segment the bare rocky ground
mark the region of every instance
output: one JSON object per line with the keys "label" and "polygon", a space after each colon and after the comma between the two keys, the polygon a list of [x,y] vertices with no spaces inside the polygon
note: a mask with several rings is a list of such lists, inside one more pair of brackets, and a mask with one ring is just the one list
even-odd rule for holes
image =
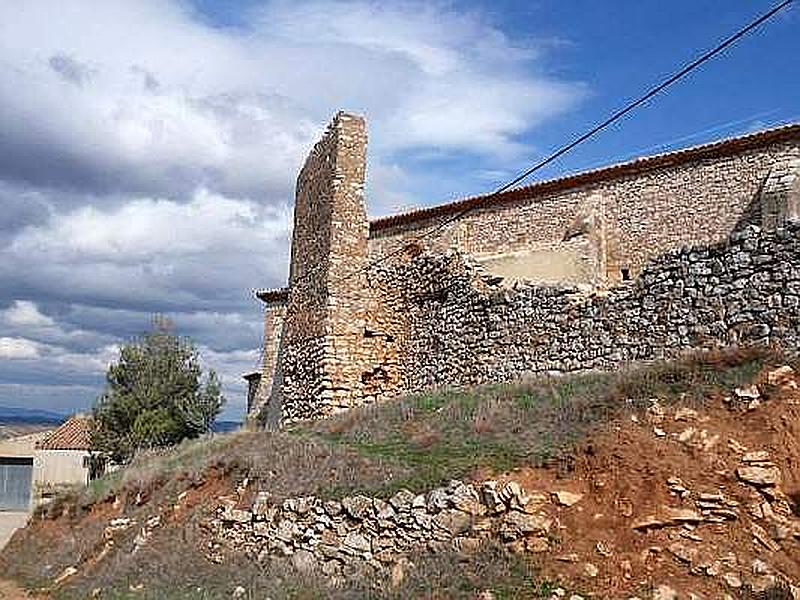
{"label": "bare rocky ground", "polygon": [[574,476],[558,483],[539,469],[515,477],[532,489],[566,486],[581,498],[570,507],[552,505],[548,509],[556,524],[557,546],[534,557],[542,572],[600,598],[706,599],[739,597],[745,593],[760,598],[780,585],[787,593],[768,597],[800,598],[800,520],[798,508],[800,481],[800,395],[791,369],[776,369],[765,375],[784,389],[766,402],[755,385],[735,390],[730,396],[718,398],[703,409],[680,406],[666,408],[655,401],[642,413],[632,412],[629,423],[619,423],[610,431],[595,438],[580,457]]}
{"label": "bare rocky ground", "polygon": [[[799,599],[800,593],[800,379],[791,367],[770,363],[752,380],[712,393],[701,401],[688,397],[631,399],[611,420],[582,438],[568,462],[517,464],[507,471],[482,466],[460,482],[413,493],[372,491],[332,499],[324,496],[287,494],[273,496],[250,480],[236,478],[218,464],[178,489],[165,481],[135,493],[115,494],[88,504],[79,515],[66,504],[19,533],[0,557],[0,571],[58,597],[161,598],[365,597],[607,599],[611,600],[746,599]],[[411,529],[402,552],[377,556],[374,549],[405,528]],[[177,588],[191,578],[194,593],[172,594],[169,581]],[[413,432],[433,452],[430,431]],[[310,550],[324,538],[328,548],[322,558]],[[482,543],[498,543],[501,550],[480,551]],[[485,414],[472,427],[486,428]],[[409,502],[397,504],[398,493]],[[28,566],[14,565],[15,556]],[[271,531],[283,530],[282,540]],[[43,565],[34,569],[34,557]]]}

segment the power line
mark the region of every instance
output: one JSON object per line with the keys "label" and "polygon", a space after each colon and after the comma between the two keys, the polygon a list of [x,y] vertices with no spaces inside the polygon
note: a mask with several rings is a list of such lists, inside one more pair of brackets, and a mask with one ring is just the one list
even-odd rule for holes
{"label": "power line", "polygon": [[[524,180],[533,174],[599,133],[611,125],[722,52],[726,49],[770,19],[779,12],[794,2],[794,0],[784,0],[725,39],[712,49],[707,51],[647,91],[635,100],[613,113],[600,123],[549,155],[492,192],[486,195],[486,199],[501,194]],[[451,223],[462,218],[480,206],[476,204],[465,208],[445,219],[411,241],[416,242],[435,235]],[[333,280],[333,283],[340,283],[372,268],[404,252],[404,246],[381,256],[362,267]],[[313,273],[312,271],[295,283],[300,283]]]}

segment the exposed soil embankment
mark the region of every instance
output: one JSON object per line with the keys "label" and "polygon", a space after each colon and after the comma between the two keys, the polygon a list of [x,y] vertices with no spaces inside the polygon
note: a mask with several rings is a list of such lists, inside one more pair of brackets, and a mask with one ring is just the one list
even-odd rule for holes
{"label": "exposed soil embankment", "polygon": [[[422,396],[359,411],[278,434],[241,434],[187,445],[174,452],[140,460],[124,473],[51,506],[16,536],[0,557],[0,573],[57,597],[141,598],[318,597],[526,598],[679,599],[799,598],[800,579],[800,381],[784,356],[747,352],[712,355],[615,374],[593,375]],[[389,547],[389,539],[403,539],[401,550]],[[328,545],[325,553],[314,552],[317,543]]]}

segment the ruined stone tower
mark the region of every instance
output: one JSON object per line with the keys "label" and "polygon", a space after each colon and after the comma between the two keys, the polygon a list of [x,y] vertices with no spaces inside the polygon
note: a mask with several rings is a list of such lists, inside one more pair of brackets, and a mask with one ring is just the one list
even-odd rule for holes
{"label": "ruined stone tower", "polygon": [[365,342],[368,320],[368,308],[371,302],[364,269],[367,263],[369,226],[365,212],[364,191],[366,160],[366,128],[363,118],[339,112],[312,151],[300,173],[297,182],[288,298],[269,401],[269,414],[281,416],[283,421],[326,415],[360,403],[363,397],[364,371],[370,359],[370,344]]}

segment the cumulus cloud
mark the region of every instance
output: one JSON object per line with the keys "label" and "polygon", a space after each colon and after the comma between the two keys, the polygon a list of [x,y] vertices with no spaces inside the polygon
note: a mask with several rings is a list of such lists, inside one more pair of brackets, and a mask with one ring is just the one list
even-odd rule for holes
{"label": "cumulus cloud", "polygon": [[287,194],[298,163],[328,117],[340,106],[363,111],[370,117],[375,140],[383,148],[441,147],[506,154],[518,146],[517,137],[545,118],[565,109],[581,94],[578,86],[537,75],[531,66],[539,56],[533,48],[517,46],[478,14],[462,14],[447,5],[434,3],[312,2],[305,3],[271,2],[254,14],[247,30],[213,28],[195,19],[185,4],[148,0],[108,3],[74,0],[59,7],[59,19],[51,19],[52,4],[43,0],[31,0],[24,5],[0,5],[0,50],[5,59],[0,65],[0,125],[17,151],[0,157],[0,174],[30,183],[165,196],[182,195],[199,183],[229,195]]}
{"label": "cumulus cloud", "polygon": [[32,340],[22,338],[0,337],[0,358],[11,360],[34,359],[40,357],[40,345]]}
{"label": "cumulus cloud", "polygon": [[51,318],[41,313],[34,302],[22,300],[17,300],[9,308],[0,313],[2,320],[7,324],[11,326],[22,327],[52,327],[55,323]]}
{"label": "cumulus cloud", "polygon": [[[129,308],[143,307],[152,312],[165,309],[181,311],[253,306],[247,291],[265,281],[279,281],[285,277],[288,246],[289,211],[287,207],[263,206],[251,201],[231,199],[200,189],[185,203],[169,200],[140,199],[107,209],[85,206],[53,217],[43,226],[28,226],[1,251],[0,277],[15,284],[9,289],[23,289],[37,297],[57,296],[63,300]],[[68,279],[70,286],[62,286]]]}
{"label": "cumulus cloud", "polygon": [[21,3],[0,3],[0,191],[0,325],[0,403],[12,403],[24,381],[27,398],[46,400],[50,389],[62,403],[74,389],[76,405],[89,403],[102,383],[102,373],[120,343],[147,328],[152,312],[170,313],[182,332],[200,343],[203,360],[222,374],[234,416],[240,412],[245,398],[239,374],[256,366],[261,333],[260,308],[251,295],[252,288],[280,286],[286,279],[293,187],[299,165],[333,113],[342,108],[366,114],[370,125],[369,211],[377,215],[439,198],[417,196],[434,178],[443,187],[445,178],[417,170],[426,155],[480,155],[483,171],[497,170],[529,150],[521,141],[531,128],[575,104],[584,92],[579,84],[544,76],[546,60],[536,42],[513,40],[479,11],[467,12],[450,3],[358,0],[266,1],[241,17],[241,27],[218,27],[189,2],[178,0],[65,1],[27,0]]}

